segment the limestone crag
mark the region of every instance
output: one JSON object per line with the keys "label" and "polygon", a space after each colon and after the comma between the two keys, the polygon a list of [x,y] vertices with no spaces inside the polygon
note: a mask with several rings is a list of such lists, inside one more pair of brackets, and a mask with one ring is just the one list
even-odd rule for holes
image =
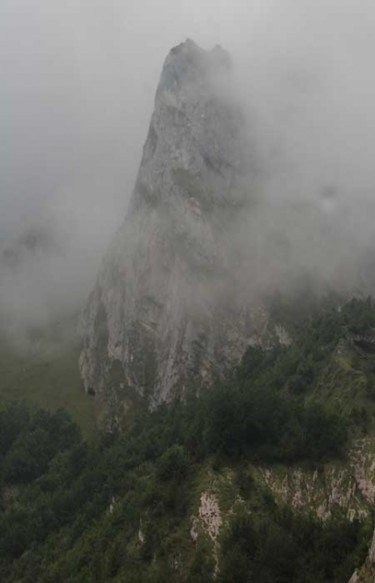
{"label": "limestone crag", "polygon": [[229,55],[220,46],[206,52],[189,40],[172,50],[166,59],[156,94],[154,109],[138,175],[126,218],[102,263],[95,287],[90,297],[82,318],[83,345],[80,366],[86,390],[92,392],[111,409],[114,416],[136,395],[152,408],[165,401],[183,397],[190,391],[195,392],[228,364],[239,357],[265,323],[257,310],[247,311],[236,295],[236,257],[230,247],[236,220],[249,202],[241,181],[244,147],[241,114],[231,94],[232,72]]}
{"label": "limestone crag", "polygon": [[331,517],[333,512],[339,510],[346,515],[349,520],[362,519],[369,515],[375,502],[375,464],[374,459],[375,443],[373,439],[368,438],[355,441],[348,452],[347,460],[339,462],[327,463],[319,468],[305,468],[295,465],[290,467],[280,466],[258,467],[257,472],[261,480],[268,486],[279,501],[296,510],[303,510],[315,513],[320,519],[325,520]]}

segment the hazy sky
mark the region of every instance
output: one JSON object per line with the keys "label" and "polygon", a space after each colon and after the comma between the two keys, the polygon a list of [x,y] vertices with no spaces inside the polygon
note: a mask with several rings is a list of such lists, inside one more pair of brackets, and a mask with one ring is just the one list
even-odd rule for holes
{"label": "hazy sky", "polygon": [[[273,198],[307,198],[323,205],[350,204],[352,209],[374,198],[375,178],[375,66],[375,3],[367,0],[4,0],[0,4],[0,247],[30,226],[49,223],[66,245],[59,256],[32,266],[35,282],[25,303],[25,310],[45,304],[41,282],[51,298],[57,297],[63,278],[67,294],[79,295],[82,283],[88,283],[111,234],[123,216],[133,186],[152,109],[154,95],[163,60],[171,47],[190,37],[206,48],[218,43],[231,51],[236,68],[238,90],[249,118],[249,129],[255,139],[266,178],[263,196]],[[372,219],[366,212],[344,228],[362,229],[361,238],[372,237]],[[334,193],[334,202],[327,201],[326,192]],[[16,283],[7,282],[11,290],[23,285]]]}

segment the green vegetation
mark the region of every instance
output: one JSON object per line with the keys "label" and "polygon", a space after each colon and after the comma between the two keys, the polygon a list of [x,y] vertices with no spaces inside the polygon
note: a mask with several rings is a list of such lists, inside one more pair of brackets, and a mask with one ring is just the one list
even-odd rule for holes
{"label": "green vegetation", "polygon": [[[214,563],[210,538],[201,535],[195,544],[189,535],[192,515],[197,512],[195,493],[201,490],[200,473],[201,463],[187,447],[177,444],[166,446],[174,441],[175,429],[169,416],[155,414],[139,423],[127,436],[105,438],[98,444],[89,445],[81,440],[76,427],[62,411],[51,415],[42,411],[31,414],[24,405],[11,404],[0,416],[2,443],[0,470],[2,498],[0,517],[0,581],[39,581],[44,582],[85,581],[158,582],[171,581],[204,582],[213,581]],[[361,564],[365,556],[370,523],[350,522],[340,515],[324,523],[311,516],[295,515],[290,510],[277,506],[270,491],[264,489],[238,468],[231,501],[240,496],[242,501],[228,516],[228,523],[222,534],[218,559],[221,566],[219,580],[224,583],[260,580],[267,582],[300,581],[346,581],[356,566]],[[208,474],[220,476],[221,468],[210,468]]]}
{"label": "green vegetation", "polygon": [[0,338],[0,400],[4,402],[11,400],[24,400],[36,408],[45,408],[54,411],[60,408],[65,408],[79,425],[85,437],[90,438],[96,436],[95,405],[94,400],[84,392],[78,369],[79,346],[76,340],[68,341],[54,341],[38,337],[33,344],[33,351],[29,347],[22,351]]}
{"label": "green vegetation", "polygon": [[242,512],[234,514],[222,543],[225,549],[219,583],[246,583],[253,580],[265,583],[286,583],[347,582],[353,572],[353,567],[364,558],[364,547],[362,540],[371,535],[366,526],[355,521],[350,522],[341,516],[323,523],[310,516],[295,515],[287,508],[272,507],[266,515],[254,516]]}
{"label": "green vegetation", "polygon": [[305,324],[295,336],[295,342],[288,348],[272,348],[265,357],[261,350],[261,358],[250,349],[244,359],[245,374],[253,369],[253,361],[258,358],[257,373],[270,383],[297,395],[313,400],[322,402],[346,421],[353,431],[372,431],[375,415],[375,312],[371,298],[365,301],[353,299],[340,308],[328,308]]}
{"label": "green vegetation", "polygon": [[[371,302],[352,301],[340,309],[330,309],[310,321],[290,347],[249,348],[237,370],[231,372],[225,382],[215,384],[198,398],[166,406],[153,413],[136,411],[125,433],[102,436],[99,440],[87,444],[67,413],[30,410],[25,403],[9,403],[0,412],[0,581],[81,582],[91,581],[205,583],[216,580],[220,583],[346,582],[365,559],[373,527],[372,518],[349,521],[343,511],[332,507],[332,516],[323,522],[314,514],[283,507],[251,468],[270,468],[274,464],[304,464],[318,469],[327,461],[343,460],[353,437],[366,435],[373,430],[373,375],[375,356],[371,351],[375,313]],[[212,493],[219,503],[222,527],[215,544],[198,511],[202,492]],[[359,408],[348,407],[347,387],[351,386],[351,399],[358,397],[359,407],[366,407],[367,417],[358,414]],[[195,516],[198,525],[195,538],[190,535]],[[342,391],[344,405],[337,408]]]}

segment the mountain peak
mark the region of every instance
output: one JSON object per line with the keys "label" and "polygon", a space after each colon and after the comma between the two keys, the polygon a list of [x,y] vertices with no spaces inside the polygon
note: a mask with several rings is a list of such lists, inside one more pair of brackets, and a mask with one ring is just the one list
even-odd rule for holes
{"label": "mountain peak", "polygon": [[185,41],[174,47],[170,51],[167,60],[173,57],[182,56],[185,58],[195,58],[197,63],[199,62],[214,65],[219,65],[228,67],[232,65],[230,54],[218,44],[213,47],[212,49],[206,50],[200,47],[194,40],[187,38]]}
{"label": "mountain peak", "polygon": [[162,92],[175,91],[181,88],[186,88],[189,84],[203,86],[208,85],[213,92],[215,89],[215,84],[219,78],[221,83],[232,81],[230,77],[232,73],[231,57],[224,49],[217,45],[211,50],[205,50],[201,48],[191,39],[187,39],[186,41],[171,49],[164,63],[163,69],[158,89],[157,96]]}
{"label": "mountain peak", "polygon": [[174,398],[182,398],[210,379],[212,372],[225,367],[227,362],[241,356],[248,339],[243,329],[244,321],[236,313],[234,294],[228,296],[228,286],[233,287],[228,246],[234,223],[244,204],[243,189],[238,188],[243,153],[241,114],[237,105],[226,90],[230,70],[227,53],[218,47],[206,52],[189,39],[169,52],[164,64],[140,167],[127,215],[105,258],[83,317],[84,345],[81,357],[81,372],[87,391],[93,391],[106,405],[119,410],[120,404],[141,397],[151,407]]}

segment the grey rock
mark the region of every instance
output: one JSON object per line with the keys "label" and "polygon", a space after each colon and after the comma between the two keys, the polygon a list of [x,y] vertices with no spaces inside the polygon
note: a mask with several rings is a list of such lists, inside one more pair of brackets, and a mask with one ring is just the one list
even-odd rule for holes
{"label": "grey rock", "polygon": [[95,286],[82,316],[83,347],[80,359],[80,368],[86,390],[93,393],[105,404],[114,421],[134,397],[145,400],[149,408],[199,390],[230,363],[239,359],[249,342],[253,342],[264,323],[264,315],[256,310],[249,312],[240,299],[235,281],[238,259],[231,246],[237,219],[249,201],[242,180],[244,142],[242,134],[243,118],[231,94],[232,68],[229,55],[219,47],[207,52],[188,40],[171,51],[165,62],[156,95],[154,109],[138,175],[126,217],[102,263]]}

